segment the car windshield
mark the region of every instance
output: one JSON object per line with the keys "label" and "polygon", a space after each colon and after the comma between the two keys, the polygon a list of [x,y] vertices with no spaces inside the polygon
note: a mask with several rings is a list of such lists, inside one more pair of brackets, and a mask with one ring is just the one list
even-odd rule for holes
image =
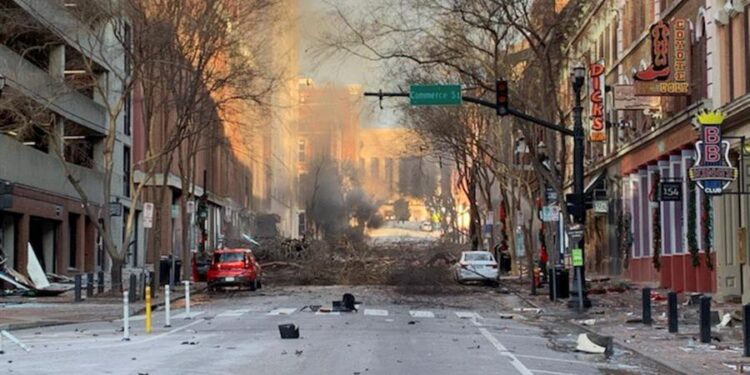
{"label": "car windshield", "polygon": [[491,254],[487,253],[466,253],[464,256],[465,261],[491,261],[493,260]]}
{"label": "car windshield", "polygon": [[235,262],[239,262],[243,261],[244,257],[244,253],[240,252],[226,252],[222,253],[214,253],[214,262],[217,263]]}

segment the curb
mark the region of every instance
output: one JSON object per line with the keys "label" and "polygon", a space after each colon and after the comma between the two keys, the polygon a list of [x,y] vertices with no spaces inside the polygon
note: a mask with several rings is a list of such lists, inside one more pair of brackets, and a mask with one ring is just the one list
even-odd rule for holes
{"label": "curb", "polygon": [[[613,336],[614,345],[620,347],[620,349],[625,349],[633,352],[656,365],[663,368],[663,369],[676,374],[681,374],[692,375],[695,373],[686,372],[685,370],[677,368],[673,365],[662,360],[653,357],[637,349],[618,338]],[[574,327],[589,333],[600,335],[602,334],[590,328],[565,320],[560,321],[570,327]],[[535,308],[545,309],[522,295],[514,288],[508,287],[515,295],[528,304]]]}
{"label": "curb", "polygon": [[[82,324],[106,321],[112,321],[118,318],[113,319],[96,319],[77,321],[45,321],[22,323],[13,323],[0,325],[0,330],[5,330],[10,331],[39,328],[78,324]],[[205,293],[206,287],[191,290],[191,296]],[[144,313],[146,309],[145,306],[131,311],[131,315],[136,315]],[[170,302],[178,301],[185,298],[184,294],[170,298]],[[155,308],[159,308],[164,306],[166,302],[161,302],[156,304],[152,304],[152,310]]]}
{"label": "curb", "polygon": [[[195,290],[191,290],[191,296],[200,294],[204,293],[207,289],[207,287],[203,287],[201,288],[196,288]],[[173,302],[184,299],[186,294],[184,294],[170,298],[170,303]],[[151,307],[153,312],[157,307],[158,308],[165,306],[165,302],[156,303],[156,304],[152,303]],[[133,311],[133,315],[143,314],[146,310],[145,304],[144,303],[144,307]]]}

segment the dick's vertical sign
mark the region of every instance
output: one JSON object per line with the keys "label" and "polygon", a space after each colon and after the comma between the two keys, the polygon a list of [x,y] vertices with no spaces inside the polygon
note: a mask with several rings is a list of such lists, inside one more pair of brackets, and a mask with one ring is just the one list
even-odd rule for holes
{"label": "dick's vertical sign", "polygon": [[707,195],[720,195],[737,177],[737,169],[731,166],[729,155],[730,143],[722,139],[721,126],[724,120],[724,115],[717,111],[704,111],[698,114],[697,119],[701,126],[701,141],[696,142],[697,159],[695,164],[689,171],[689,176]]}
{"label": "dick's vertical sign", "polygon": [[605,82],[605,71],[604,60],[590,65],[591,91],[590,101],[591,99],[590,111],[591,125],[590,140],[596,142],[601,142],[606,141],[605,120],[605,102],[604,98]]}

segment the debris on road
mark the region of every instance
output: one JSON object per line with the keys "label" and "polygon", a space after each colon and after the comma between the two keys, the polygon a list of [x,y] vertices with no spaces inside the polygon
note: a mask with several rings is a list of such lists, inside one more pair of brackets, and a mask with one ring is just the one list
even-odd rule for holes
{"label": "debris on road", "polygon": [[612,337],[606,336],[602,336],[591,333],[583,333],[578,336],[576,350],[582,352],[596,354],[604,354],[607,356],[611,355],[613,351],[613,341]]}
{"label": "debris on road", "polygon": [[415,325],[416,323],[416,321],[410,321],[406,324],[411,325]]}
{"label": "debris on road", "polygon": [[513,311],[516,312],[530,312],[536,314],[541,314],[542,310],[541,308],[514,308]]}
{"label": "debris on road", "polygon": [[578,323],[584,326],[594,326],[596,323],[596,319],[588,319],[584,320],[578,321]]}
{"label": "debris on road", "polygon": [[282,339],[299,339],[299,327],[294,324],[281,324],[277,327],[279,328],[280,335]]}

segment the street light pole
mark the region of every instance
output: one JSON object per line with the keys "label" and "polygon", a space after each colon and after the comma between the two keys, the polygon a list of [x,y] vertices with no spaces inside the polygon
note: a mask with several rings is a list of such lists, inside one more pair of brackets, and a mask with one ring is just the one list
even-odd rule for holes
{"label": "street light pole", "polygon": [[[584,184],[584,170],[585,136],[583,127],[582,116],[583,111],[581,94],[585,81],[585,67],[578,66],[573,69],[572,76],[572,84],[575,95],[575,106],[573,109],[574,123],[573,134],[574,141],[573,160],[573,185],[574,207],[574,222],[585,230],[585,220],[586,216]],[[569,301],[569,307],[576,307],[583,306],[585,309],[591,307],[591,302],[588,298],[585,286],[585,236],[581,236],[580,242],[577,245],[573,244],[577,248],[582,250],[584,254],[584,264],[578,266],[574,266],[575,273],[575,277],[579,279],[574,282],[574,290]]]}

